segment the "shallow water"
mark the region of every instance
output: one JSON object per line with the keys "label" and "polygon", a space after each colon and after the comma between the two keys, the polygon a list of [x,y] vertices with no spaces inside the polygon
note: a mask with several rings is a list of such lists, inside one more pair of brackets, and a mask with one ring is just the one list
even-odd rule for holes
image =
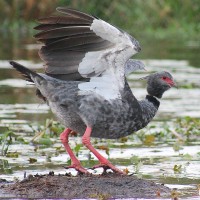
{"label": "shallow water", "polygon": [[[32,131],[38,129],[38,124],[44,125],[46,118],[52,118],[53,116],[50,112],[48,106],[42,103],[35,95],[35,87],[22,80],[15,70],[11,69],[8,60],[2,60],[0,64],[0,128],[1,132],[5,131],[5,127],[9,127],[16,132],[17,136],[23,138],[25,142],[14,142],[9,147],[9,152],[17,152],[17,157],[10,157],[0,156],[1,175],[0,178],[12,181],[16,179],[23,179],[24,173],[28,174],[47,173],[50,171],[63,174],[67,171],[62,167],[67,165],[69,157],[64,151],[58,137],[53,137],[49,146],[35,144],[31,142],[35,133]],[[165,184],[171,188],[178,188],[181,192],[182,199],[189,199],[194,200],[199,198],[199,193],[197,186],[200,182],[200,140],[186,144],[182,144],[180,149],[175,151],[173,147],[178,140],[176,139],[166,142],[155,142],[150,145],[145,145],[136,139],[133,134],[125,143],[119,140],[98,140],[94,139],[93,142],[98,142],[98,146],[109,146],[109,155],[103,150],[99,150],[102,154],[107,157],[118,167],[122,169],[127,168],[130,173],[136,173],[138,177],[141,177]],[[175,45],[172,53],[168,47],[156,46],[155,50],[166,49],[158,55],[151,53],[147,56],[150,50],[146,50],[141,58],[147,66],[147,72],[139,72],[128,77],[134,95],[139,99],[145,98],[146,93],[144,88],[145,82],[137,79],[151,72],[156,71],[166,70],[172,73],[180,88],[178,89],[172,89],[164,94],[159,111],[153,122],[148,127],[144,129],[147,133],[151,133],[155,131],[162,130],[166,124],[173,130],[174,122],[177,117],[184,117],[188,116],[193,117],[200,118],[200,68],[200,64],[197,58],[199,51],[199,46],[191,42],[179,48]],[[28,45],[23,48],[27,55],[31,54],[35,61],[34,63],[26,60],[16,60],[27,66],[34,69],[39,69],[43,64],[35,57],[38,46],[34,46]],[[95,157],[87,152],[89,151],[82,147],[77,155],[85,167],[90,167],[97,162]],[[81,138],[77,137],[73,137],[70,141],[71,146],[74,148],[81,142]],[[181,170],[174,172],[174,165],[181,166]],[[30,158],[36,159],[36,162],[30,164]],[[187,56],[188,48],[193,49]],[[177,59],[174,54],[178,48]],[[101,170],[96,170],[95,173],[101,173]],[[71,170],[72,174],[76,172]],[[7,59],[13,58],[8,56]],[[21,54],[19,52],[19,59]],[[150,129],[153,125],[155,127]]]}

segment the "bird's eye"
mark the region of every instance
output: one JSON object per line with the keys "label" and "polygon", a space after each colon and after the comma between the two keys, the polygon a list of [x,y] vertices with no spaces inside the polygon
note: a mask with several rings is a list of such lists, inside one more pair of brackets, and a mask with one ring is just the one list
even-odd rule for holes
{"label": "bird's eye", "polygon": [[162,77],[163,80],[166,80],[168,78],[166,77]]}

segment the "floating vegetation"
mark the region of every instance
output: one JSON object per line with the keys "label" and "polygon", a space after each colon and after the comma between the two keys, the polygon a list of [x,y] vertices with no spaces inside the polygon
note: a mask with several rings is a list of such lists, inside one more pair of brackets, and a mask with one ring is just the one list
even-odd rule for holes
{"label": "floating vegetation", "polygon": [[188,116],[183,118],[178,118],[175,123],[175,128],[176,132],[180,134],[184,137],[185,135],[187,142],[197,140],[195,139],[199,138],[200,134],[200,119],[198,118],[193,118]]}
{"label": "floating vegetation", "polygon": [[[97,149],[109,157],[110,160],[114,163],[116,159],[121,166],[122,170],[128,174],[134,173],[139,178],[151,179],[176,184],[180,184],[180,178],[190,176],[197,178],[200,175],[197,169],[199,165],[195,162],[200,158],[200,151],[191,143],[195,140],[191,138],[197,138],[200,134],[196,131],[199,127],[199,118],[183,117],[170,122],[161,122],[154,124],[139,132],[128,137],[116,140],[99,140],[92,138],[94,144]],[[22,132],[21,127],[19,130],[10,128],[4,129],[0,134],[0,138],[3,145],[1,152],[3,152],[3,157],[0,161],[1,172],[4,174],[13,174],[13,178],[16,177],[19,179],[24,176],[20,171],[25,171],[31,173],[34,168],[37,171],[49,169],[53,169],[57,174],[61,171],[69,170],[62,167],[70,165],[71,161],[65,151],[59,139],[59,135],[65,128],[59,123],[51,119],[47,119],[42,125],[31,123],[27,125],[31,128],[28,133]],[[89,168],[98,163],[94,156],[81,144],[81,139],[76,133],[72,133],[70,140],[70,145],[78,158],[79,157],[83,166]],[[99,173],[99,169],[95,169],[92,173]],[[20,172],[21,176],[19,174],[15,175],[16,171]],[[193,146],[184,146],[189,144]],[[157,191],[157,195],[159,196],[159,191]],[[22,146],[22,148],[15,148]]]}
{"label": "floating vegetation", "polygon": [[169,142],[174,141],[174,150],[176,151],[180,150],[182,145],[185,143],[195,141],[200,135],[200,119],[198,118],[194,118],[187,116],[186,117],[178,118],[174,121],[169,123],[163,122],[159,127],[155,126],[150,126],[144,130],[139,131],[137,134],[138,139],[144,144],[147,145],[151,145],[156,143],[157,142]]}
{"label": "floating vegetation", "polygon": [[33,158],[29,158],[30,165],[31,164],[37,162],[37,159]]}

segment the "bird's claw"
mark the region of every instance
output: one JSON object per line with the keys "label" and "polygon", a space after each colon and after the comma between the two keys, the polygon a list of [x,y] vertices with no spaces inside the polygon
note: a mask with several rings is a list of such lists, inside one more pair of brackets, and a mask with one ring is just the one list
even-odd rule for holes
{"label": "bird's claw", "polygon": [[120,170],[110,163],[104,164],[105,163],[102,163],[98,164],[92,167],[91,169],[93,169],[93,170],[97,168],[101,168],[102,167],[104,171],[103,170],[103,174],[105,174],[107,169],[110,169],[114,172],[118,174],[122,174],[125,175],[126,173]]}

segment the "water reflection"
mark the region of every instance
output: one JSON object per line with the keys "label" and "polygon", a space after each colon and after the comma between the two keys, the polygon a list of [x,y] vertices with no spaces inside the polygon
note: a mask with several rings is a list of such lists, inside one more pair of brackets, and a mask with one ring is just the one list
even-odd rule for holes
{"label": "water reflection", "polygon": [[27,60],[32,60],[37,61],[38,59],[38,54],[36,49],[32,49],[31,51],[26,48],[26,45],[35,43],[35,41],[33,37],[24,33],[19,31],[16,31],[13,35],[13,33],[6,32],[1,34],[0,41],[1,46],[0,49],[0,60],[22,59]]}

